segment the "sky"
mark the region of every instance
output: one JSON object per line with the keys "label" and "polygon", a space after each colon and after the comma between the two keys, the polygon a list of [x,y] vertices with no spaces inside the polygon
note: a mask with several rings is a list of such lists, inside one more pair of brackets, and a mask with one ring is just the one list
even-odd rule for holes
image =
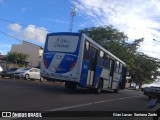
{"label": "sky", "polygon": [[[70,12],[73,5],[77,6],[76,7],[76,16],[74,17],[73,32],[78,32],[78,30],[83,29],[89,27],[95,27],[99,26],[112,25],[116,28],[125,33],[129,38],[129,42],[131,42],[135,39],[141,38],[145,38],[139,50],[153,57],[160,58],[160,0],[0,0],[0,54],[7,54],[8,51],[10,51],[12,44],[21,44],[21,41],[24,40],[42,46],[44,45],[45,39],[47,33],[56,32],[68,32],[69,28],[70,16]],[[154,41],[154,39],[158,41]]]}

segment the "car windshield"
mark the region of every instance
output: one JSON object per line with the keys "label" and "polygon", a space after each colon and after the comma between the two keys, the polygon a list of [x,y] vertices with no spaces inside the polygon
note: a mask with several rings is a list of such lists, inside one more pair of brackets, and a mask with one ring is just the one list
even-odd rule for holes
{"label": "car windshield", "polygon": [[19,68],[12,68],[10,69],[8,70],[10,71],[15,71]]}
{"label": "car windshield", "polygon": [[22,71],[26,71],[32,69],[30,68],[26,68],[22,69]]}
{"label": "car windshield", "polygon": [[17,71],[22,71],[24,69],[21,68],[19,69],[15,70]]}

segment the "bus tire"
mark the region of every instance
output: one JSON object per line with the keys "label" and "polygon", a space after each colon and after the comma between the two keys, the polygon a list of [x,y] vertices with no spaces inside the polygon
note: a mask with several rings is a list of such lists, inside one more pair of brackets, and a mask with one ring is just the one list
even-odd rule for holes
{"label": "bus tire", "polygon": [[77,83],[73,82],[65,82],[65,87],[69,89],[76,89],[77,87]]}
{"label": "bus tire", "polygon": [[116,89],[114,89],[114,93],[118,93],[119,91],[119,87],[118,85]]}
{"label": "bus tire", "polygon": [[98,82],[98,84],[95,92],[97,93],[95,94],[100,94],[103,87],[103,80],[101,78]]}

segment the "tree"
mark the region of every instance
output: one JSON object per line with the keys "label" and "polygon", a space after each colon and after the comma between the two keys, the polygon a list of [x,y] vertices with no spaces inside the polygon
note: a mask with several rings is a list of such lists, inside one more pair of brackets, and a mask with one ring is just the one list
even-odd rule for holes
{"label": "tree", "polygon": [[29,56],[28,54],[13,52],[8,52],[7,56],[6,54],[6,59],[10,62],[12,62],[17,64],[21,67],[24,66],[24,62]]}
{"label": "tree", "polygon": [[150,57],[142,53],[137,52],[137,50],[140,46],[140,43],[143,42],[144,38],[135,39],[132,43],[127,43],[128,39],[127,35],[126,35],[113,27],[114,26],[106,26],[104,27],[97,27],[85,28],[84,30],[80,30],[80,32],[84,33],[90,37],[98,43],[102,45],[103,47],[107,49],[113,54],[122,60],[127,64],[128,72],[129,72],[132,79],[131,79],[130,83],[133,81],[139,85],[141,87],[142,84],[151,82],[159,76],[160,74],[158,70],[158,68],[160,64],[158,59]]}
{"label": "tree", "polygon": [[127,34],[126,36],[123,32],[121,32],[113,27],[114,26],[105,26],[103,27],[96,27],[86,28],[83,30],[79,30],[79,32],[84,33],[88,36],[90,37],[98,43],[102,45],[102,46],[105,45],[106,45],[106,43],[112,40],[124,43],[125,42],[128,40]]}
{"label": "tree", "polygon": [[137,53],[134,63],[134,65],[131,70],[130,72],[131,78],[132,76],[132,81],[139,85],[139,89],[142,85],[142,84],[146,83],[150,83],[154,81],[160,74],[160,71],[158,70],[160,67],[160,60],[152,57],[150,57],[147,55],[143,53]]}

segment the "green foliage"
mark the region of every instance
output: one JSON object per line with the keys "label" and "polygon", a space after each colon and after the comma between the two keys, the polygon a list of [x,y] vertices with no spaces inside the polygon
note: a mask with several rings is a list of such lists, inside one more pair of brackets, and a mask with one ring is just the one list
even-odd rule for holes
{"label": "green foliage", "polygon": [[122,42],[124,42],[128,40],[127,34],[126,36],[123,32],[121,32],[113,27],[114,26],[106,26],[104,27],[97,27],[85,28],[84,30],[80,30],[78,31],[86,34],[86,35],[90,37],[98,43],[102,45],[102,46],[106,43],[111,40]]}
{"label": "green foliage", "polygon": [[18,67],[23,67],[24,65],[23,61],[24,62],[29,56],[28,54],[13,52],[8,52],[7,56],[6,57],[7,60],[11,62],[16,63],[20,66]]}
{"label": "green foliage", "polygon": [[160,71],[159,73],[158,68],[160,68],[160,60],[152,57],[150,57],[142,53],[137,52],[137,50],[140,46],[140,43],[143,42],[144,38],[135,39],[132,43],[128,43],[128,37],[122,32],[121,32],[113,27],[114,26],[106,26],[104,27],[97,27],[85,28],[84,30],[80,30],[80,32],[87,34],[86,35],[90,37],[98,43],[102,45],[103,47],[107,49],[113,54],[119,58],[127,64],[128,72],[129,72],[133,82],[137,83],[140,86],[145,83],[149,83],[154,81],[157,77],[158,76],[160,76]]}
{"label": "green foliage", "polygon": [[133,66],[130,72],[131,77],[132,75],[132,80],[136,83],[141,87],[142,84],[145,83],[150,83],[154,81],[160,74],[160,71],[158,70],[160,67],[160,60],[152,57],[150,57],[147,55],[143,53],[137,53],[135,60],[134,61],[134,65],[136,66]]}

